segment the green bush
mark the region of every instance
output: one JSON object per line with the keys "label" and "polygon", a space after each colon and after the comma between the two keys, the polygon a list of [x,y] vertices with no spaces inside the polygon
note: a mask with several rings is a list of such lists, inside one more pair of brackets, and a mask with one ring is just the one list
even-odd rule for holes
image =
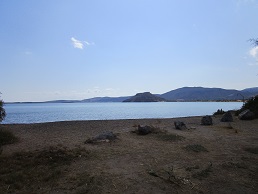
{"label": "green bush", "polygon": [[3,107],[4,102],[1,100],[0,101],[0,121],[1,123],[4,119],[6,115],[5,109]]}
{"label": "green bush", "polygon": [[14,143],[18,140],[16,136],[13,136],[15,135],[11,132],[3,129],[0,129],[0,147],[3,145],[10,144]]}
{"label": "green bush", "polygon": [[256,118],[258,118],[258,94],[257,96],[253,97],[246,101],[242,107],[238,112],[237,110],[237,114],[241,113],[243,111],[248,109],[254,113]]}

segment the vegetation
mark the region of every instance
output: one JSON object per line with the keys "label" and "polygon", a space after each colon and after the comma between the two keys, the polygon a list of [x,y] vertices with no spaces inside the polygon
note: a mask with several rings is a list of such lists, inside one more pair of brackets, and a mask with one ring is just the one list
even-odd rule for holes
{"label": "vegetation", "polygon": [[248,40],[253,43],[252,44],[255,46],[258,46],[258,38],[256,39],[252,39]]}
{"label": "vegetation", "polygon": [[197,179],[201,180],[208,177],[212,171],[212,163],[210,163],[206,168],[200,171],[193,174],[192,176],[193,178],[197,178]]}
{"label": "vegetation", "polygon": [[199,144],[194,144],[192,145],[188,145],[184,148],[188,151],[201,152],[208,152],[208,150],[206,148]]}
{"label": "vegetation", "polygon": [[258,147],[247,147],[249,148],[245,148],[245,151],[255,154],[258,154]]}
{"label": "vegetation", "polygon": [[16,136],[13,136],[15,135],[11,132],[3,129],[0,129],[0,147],[3,145],[10,144],[14,143],[18,140]]}
{"label": "vegetation", "polygon": [[[3,107],[4,103],[3,100],[0,100],[0,121],[1,123],[4,119],[6,115],[5,109]],[[0,92],[0,94],[1,94],[1,93]]]}
{"label": "vegetation", "polygon": [[[33,152],[20,152],[8,157],[0,157],[0,164],[1,167],[0,172],[0,188],[6,188],[6,191],[13,193],[18,190],[28,192],[20,192],[23,193],[35,193],[30,191],[36,190],[44,186],[44,184],[54,185],[64,174],[66,169],[74,160],[79,159],[83,157],[89,158],[89,154],[86,150],[80,149],[75,149],[71,150],[60,148],[51,147],[45,150]],[[46,191],[41,191],[41,193],[49,193]],[[79,177],[77,181],[80,181]],[[91,181],[87,179],[86,181]]]}
{"label": "vegetation", "polygon": [[161,140],[165,141],[169,141],[173,142],[176,141],[181,141],[185,139],[184,137],[179,135],[173,134],[164,133],[162,134],[158,134],[158,135],[157,137]]}
{"label": "vegetation", "polygon": [[243,111],[248,109],[254,113],[256,118],[258,118],[258,95],[256,96],[251,98],[246,102],[245,103],[239,111],[237,111],[237,114],[241,113]]}

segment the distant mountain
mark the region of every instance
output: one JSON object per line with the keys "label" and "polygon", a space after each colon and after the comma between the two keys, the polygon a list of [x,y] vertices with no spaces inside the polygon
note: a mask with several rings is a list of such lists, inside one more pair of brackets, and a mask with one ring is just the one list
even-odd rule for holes
{"label": "distant mountain", "polygon": [[124,102],[159,102],[166,101],[165,99],[152,94],[149,92],[145,92],[143,93],[138,93],[134,96],[130,98],[123,101]]}
{"label": "distant mountain", "polygon": [[176,89],[166,93],[160,95],[160,98],[161,97],[169,101],[206,101],[227,100],[242,100],[244,96],[245,99],[258,94],[258,90],[257,92],[249,92],[252,91],[256,91],[256,89],[252,88],[247,89],[246,91],[244,90],[240,91],[236,90],[231,90],[219,88],[213,88],[193,87],[184,87],[182,88]]}
{"label": "distant mountain", "polygon": [[98,97],[87,99],[82,100],[81,102],[122,102],[127,99],[131,97],[132,96],[128,96],[126,97]]}
{"label": "distant mountain", "polygon": [[257,96],[258,92],[258,87],[254,87],[252,88],[247,88],[243,90],[240,91],[243,92],[248,92],[254,94],[256,94]]}
{"label": "distant mountain", "polygon": [[[171,101],[207,101],[240,100],[247,99],[254,96],[258,95],[258,87],[248,88],[241,90],[237,90],[231,89],[233,90],[219,88],[215,88],[193,87],[185,87],[172,90],[163,94],[152,94],[149,92],[139,93],[134,96],[114,97],[96,97],[88,99],[80,100],[56,100],[52,101],[40,102],[41,103],[82,103],[103,102],[148,102]],[[34,103],[32,102],[23,102],[26,103]],[[15,103],[21,103],[20,101]]]}
{"label": "distant mountain", "polygon": [[76,103],[81,101],[79,100],[54,100],[52,101],[46,101],[42,103]]}

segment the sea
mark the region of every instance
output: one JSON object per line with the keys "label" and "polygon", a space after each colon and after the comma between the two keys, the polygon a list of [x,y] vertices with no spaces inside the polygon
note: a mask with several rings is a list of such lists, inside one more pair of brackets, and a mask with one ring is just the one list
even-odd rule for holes
{"label": "sea", "polygon": [[235,110],[241,108],[243,104],[242,102],[165,102],[123,103],[118,102],[114,103],[107,103],[20,103],[6,104],[4,105],[7,115],[2,124],[40,123],[62,121],[87,120],[106,120],[129,119],[159,118],[170,118],[196,116],[211,115],[219,109],[223,109],[224,111],[231,110]]}

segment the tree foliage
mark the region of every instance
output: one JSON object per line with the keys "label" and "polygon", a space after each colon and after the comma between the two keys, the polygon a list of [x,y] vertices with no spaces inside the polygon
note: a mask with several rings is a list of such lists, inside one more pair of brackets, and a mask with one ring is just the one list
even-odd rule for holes
{"label": "tree foliage", "polygon": [[258,46],[258,38],[256,39],[251,39],[248,41],[252,42],[252,43],[255,47]]}
{"label": "tree foliage", "polygon": [[240,112],[245,110],[248,109],[254,113],[256,118],[258,118],[258,95],[256,96],[251,98],[247,101],[245,103],[241,109],[240,108]]}
{"label": "tree foliage", "polygon": [[4,103],[3,100],[0,99],[0,121],[1,123],[4,119],[6,115],[5,109],[3,107]]}

